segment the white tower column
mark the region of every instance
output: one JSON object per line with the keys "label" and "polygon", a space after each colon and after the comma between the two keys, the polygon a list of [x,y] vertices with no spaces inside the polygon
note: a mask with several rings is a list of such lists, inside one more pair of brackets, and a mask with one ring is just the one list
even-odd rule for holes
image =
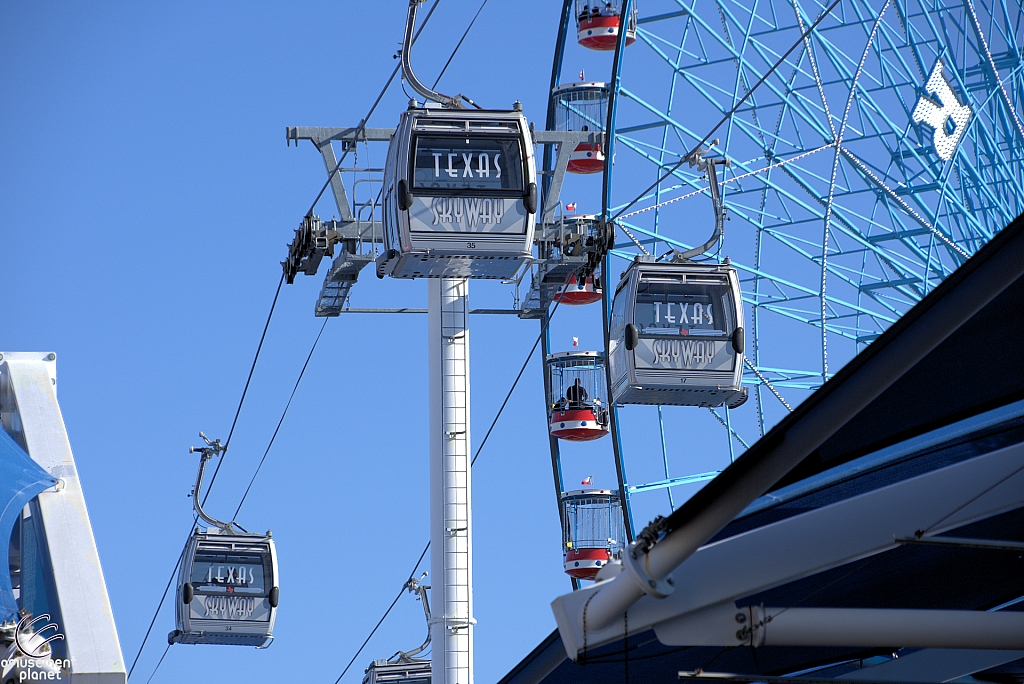
{"label": "white tower column", "polygon": [[473,625],[470,460],[468,279],[445,278],[428,280],[430,452],[431,606],[432,684],[473,684]]}

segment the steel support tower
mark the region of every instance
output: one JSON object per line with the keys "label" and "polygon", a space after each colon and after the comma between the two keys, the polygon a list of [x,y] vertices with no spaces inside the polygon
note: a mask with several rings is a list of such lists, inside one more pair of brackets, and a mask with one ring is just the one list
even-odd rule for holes
{"label": "steel support tower", "polygon": [[430,623],[432,649],[432,683],[437,684],[473,684],[473,672],[472,559],[470,462],[468,278],[444,278],[429,280],[428,300],[430,442],[430,477],[432,604],[435,610]]}

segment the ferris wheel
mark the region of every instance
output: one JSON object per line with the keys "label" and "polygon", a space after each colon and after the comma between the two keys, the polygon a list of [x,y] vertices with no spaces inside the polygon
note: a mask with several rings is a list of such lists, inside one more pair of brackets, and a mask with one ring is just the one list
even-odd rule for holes
{"label": "ferris wheel", "polygon": [[[604,303],[600,310],[607,344],[615,344],[613,301],[641,263],[668,264],[684,253],[691,264],[735,269],[742,298],[734,325],[747,339],[734,349],[750,401],[609,401],[604,440],[594,439],[590,448],[612,450],[619,491],[602,490],[595,512],[608,511],[608,501],[620,503],[627,541],[632,538],[634,504],[647,511],[663,509],[664,497],[651,506],[648,493],[676,488],[709,479],[855,355],[1024,210],[1024,9],[1021,2],[876,0],[753,3],[728,0],[564,0],[553,62],[547,129],[604,132],[604,144],[579,144],[560,192],[616,228],[615,241],[603,263]],[[580,516],[582,494],[568,492],[561,508],[568,552],[566,571],[575,578],[593,578],[567,564],[583,552],[570,546],[594,520]],[[665,433],[682,425],[696,431],[712,425],[719,436],[701,443],[702,463],[668,447]],[[573,382],[572,368],[558,363],[545,338],[546,383]],[[562,457],[565,438],[550,440],[556,488],[565,493]],[[661,439],[642,441],[633,425],[657,423]],[[555,156],[549,152],[540,168],[551,177]]]}

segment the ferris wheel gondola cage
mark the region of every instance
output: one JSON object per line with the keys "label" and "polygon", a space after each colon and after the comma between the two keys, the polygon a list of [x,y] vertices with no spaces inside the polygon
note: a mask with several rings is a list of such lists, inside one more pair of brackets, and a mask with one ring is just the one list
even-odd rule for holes
{"label": "ferris wheel gondola cage", "polygon": [[[577,43],[586,48],[603,51],[615,50],[621,25],[622,0],[575,0],[575,11],[577,31]],[[634,1],[627,22],[625,45],[630,45],[635,42],[637,29],[637,7]]]}
{"label": "ferris wheel gondola cage", "polygon": [[589,489],[561,493],[560,499],[563,515],[564,571],[572,578],[593,580],[600,570],[620,554],[624,546],[625,534],[618,493],[611,490],[601,489]]}
{"label": "ferris wheel gondola cage", "polygon": [[[580,82],[560,85],[553,89],[552,96],[556,102],[556,130],[565,131],[605,131],[609,89],[607,83],[597,82]],[[603,172],[605,164],[605,155],[603,139],[579,143],[573,147],[567,171],[576,174],[594,174]]]}
{"label": "ferris wheel gondola cage", "polygon": [[545,361],[549,380],[550,394],[548,400],[549,432],[557,438],[569,441],[589,441],[609,435],[609,415],[603,354],[596,351],[568,351],[550,354]]}

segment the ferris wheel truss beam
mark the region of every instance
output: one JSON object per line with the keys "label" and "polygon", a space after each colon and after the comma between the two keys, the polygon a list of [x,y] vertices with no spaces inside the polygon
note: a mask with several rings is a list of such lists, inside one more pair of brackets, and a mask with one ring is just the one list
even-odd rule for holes
{"label": "ferris wheel truss beam", "polygon": [[[849,237],[859,242],[864,249],[872,252],[880,259],[887,263],[888,267],[892,269],[896,275],[895,280],[903,284],[908,284],[907,273],[890,260],[894,256],[863,237],[853,226],[849,218],[838,216],[846,232]],[[810,212],[814,212],[812,205],[798,199],[784,188],[771,182],[767,177],[763,182],[779,194],[793,200],[799,206]],[[656,160],[650,155],[640,150],[638,145],[633,141],[623,137],[617,136],[628,147],[653,162],[661,164],[661,160]],[[821,204],[825,204],[823,200],[817,197],[805,180],[799,178],[791,172],[787,172],[810,196]],[[638,230],[661,239],[660,233],[643,231],[635,225],[630,225],[631,229]],[[907,294],[915,301],[924,295],[922,290]],[[674,175],[695,185],[693,178],[686,178],[680,171],[675,171]],[[744,163],[738,162],[738,166],[750,170]],[[860,283],[851,282],[852,286],[859,287]],[[624,95],[631,96],[627,91],[621,90]],[[818,213],[819,218],[823,218],[825,215]],[[923,275],[919,275],[919,279],[923,279]],[[914,244],[915,250],[920,251]],[[809,255],[805,254],[809,258],[813,258]],[[920,256],[925,256],[922,252]],[[897,309],[892,309],[895,313]]]}
{"label": "ferris wheel truss beam", "polygon": [[707,481],[712,479],[718,475],[722,471],[711,471],[680,477],[670,478],[638,485],[627,485],[627,490],[632,494],[663,489],[689,484],[693,484]]}
{"label": "ferris wheel truss beam", "polygon": [[[609,83],[610,87],[605,120],[611,134],[606,136],[605,162],[602,176],[601,219],[608,222],[610,215],[612,179],[610,161],[614,160],[616,137],[613,132],[621,83],[621,68],[628,32],[622,29],[617,35]],[[615,402],[609,402],[609,427],[626,539],[631,543],[634,538],[634,527],[630,495],[626,488],[627,479],[619,419],[619,411]],[[603,282],[601,306],[604,348],[609,349],[611,313],[614,284],[611,278],[611,256],[609,251],[603,256],[601,278]],[[634,6],[633,0],[622,0],[618,25],[625,28]],[[605,379],[608,388],[612,388],[611,363],[605,363]],[[564,47],[564,33],[561,39]]]}
{"label": "ferris wheel truss beam", "polygon": [[[724,102],[718,102],[716,95],[731,97],[733,103],[740,98],[735,91],[731,92],[712,81],[699,77],[684,69],[681,60],[674,60],[655,44],[652,39],[655,35],[642,30],[637,33],[656,55],[662,58],[674,73],[703,95],[723,113],[732,108]],[[707,66],[729,63],[737,63],[756,74],[756,67],[741,53],[724,41],[719,44],[732,53],[729,57],[715,60],[706,59],[702,65]],[[786,92],[780,92],[775,84],[769,80],[764,83],[781,101],[791,104],[790,96],[796,97],[798,103],[805,105],[814,100],[802,96],[800,90],[795,90],[788,86]],[[813,111],[802,111],[803,119],[825,139],[829,137],[827,131],[819,125]],[[737,115],[749,112],[755,112],[760,108],[775,107],[776,103],[759,107],[754,99],[752,104],[736,111]],[[803,52],[796,55],[797,64],[786,63],[800,74],[800,64],[803,58]],[[767,66],[773,63],[771,54],[758,51]],[[706,22],[701,20],[699,25],[718,40],[717,33],[710,29]],[[685,52],[683,43],[677,45],[664,41],[682,54]],[[775,30],[783,30],[795,28],[789,25]],[[826,113],[826,109],[822,108],[819,113]],[[733,120],[742,121],[742,116]],[[810,90],[808,86],[801,90]],[[693,14],[694,19],[699,15]]]}
{"label": "ferris wheel truss beam", "polygon": [[[795,297],[787,295],[785,301],[795,302],[804,299],[817,298],[818,294],[810,288],[765,272],[760,272],[739,262],[733,261],[734,265],[737,269],[754,275],[759,278],[787,287],[802,293],[804,297]],[[656,239],[674,247],[685,250],[690,248],[688,244],[664,235],[660,235],[635,224],[626,224],[629,229]],[[879,316],[880,313],[851,302],[830,295],[826,301],[864,315]],[[886,322],[890,324],[896,320],[899,312],[897,308],[887,305],[881,297],[873,294],[873,299],[886,306],[897,317],[885,317]],[[835,274],[849,284],[861,290],[860,284],[844,275],[834,266]],[[802,253],[808,260],[814,262],[813,255],[799,247],[796,241],[786,245]],[[743,300],[753,305],[765,307],[770,305],[752,299],[746,292]],[[633,257],[628,254],[616,249],[613,254],[628,261]],[[772,232],[772,236],[782,241],[781,234]],[[886,284],[880,283],[875,289]],[[810,322],[803,318],[800,322]]]}
{"label": "ferris wheel truss beam", "polygon": [[730,463],[736,459],[731,439],[735,439],[747,450],[750,445],[744,440],[740,436],[731,426],[730,413],[728,406],[724,406],[723,409],[726,417],[723,419],[714,408],[707,407],[707,410],[712,414],[722,427],[724,427],[730,437],[729,445],[730,457]]}

